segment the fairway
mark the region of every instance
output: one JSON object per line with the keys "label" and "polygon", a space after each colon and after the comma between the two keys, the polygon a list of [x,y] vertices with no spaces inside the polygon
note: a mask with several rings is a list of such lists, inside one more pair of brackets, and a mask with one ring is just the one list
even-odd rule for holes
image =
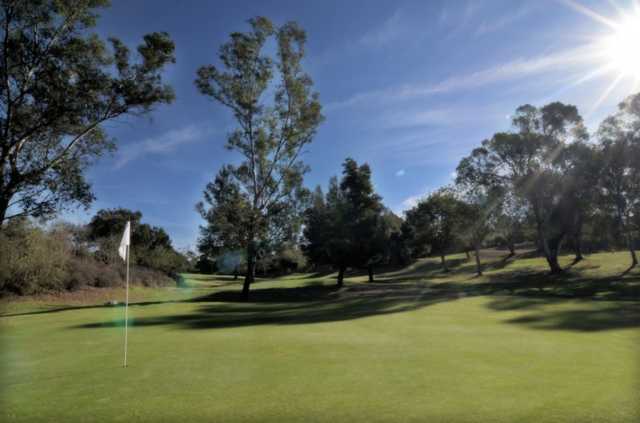
{"label": "fairway", "polygon": [[[620,296],[627,293],[597,278],[600,292],[583,299],[563,299],[555,287],[527,288],[526,271],[536,269],[543,275],[541,259],[522,259],[490,271],[484,279],[472,278],[472,264],[458,257],[459,264],[450,275],[442,275],[429,259],[403,271],[383,274],[375,284],[365,283],[364,276],[348,278],[345,289],[335,290],[331,276],[300,275],[256,283],[252,303],[236,302],[239,285],[230,279],[188,275],[189,288],[136,291],[134,298],[148,297],[130,308],[129,368],[122,368],[122,308],[99,306],[61,310],[33,302],[14,303],[0,319],[2,348],[2,421],[218,421],[233,422],[334,421],[561,422],[638,422],[640,314],[638,302]],[[598,254],[580,264],[573,274],[603,278],[604,273],[614,273],[627,257],[622,254]],[[518,288],[499,289],[498,278],[517,275]],[[623,286],[637,290],[638,272],[625,275]],[[557,282],[577,287],[584,280]],[[620,300],[592,300],[600,294]]]}

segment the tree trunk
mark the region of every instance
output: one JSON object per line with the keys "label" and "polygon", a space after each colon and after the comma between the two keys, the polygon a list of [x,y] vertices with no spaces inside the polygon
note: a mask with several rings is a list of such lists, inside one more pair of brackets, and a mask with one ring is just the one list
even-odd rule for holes
{"label": "tree trunk", "polygon": [[468,261],[471,257],[470,256],[469,250],[465,250],[466,258]]}
{"label": "tree trunk", "polygon": [[582,252],[581,237],[580,231],[574,235],[574,240],[575,258],[574,260],[576,263],[584,259]]}
{"label": "tree trunk", "polygon": [[562,269],[559,265],[557,256],[559,248],[559,244],[560,238],[556,244],[555,242],[553,247],[549,245],[549,241],[546,237],[542,228],[542,226],[539,222],[537,225],[538,241],[542,249],[544,255],[550,268],[551,273],[554,274],[561,273]]}
{"label": "tree trunk", "polygon": [[342,287],[343,285],[344,274],[346,269],[345,266],[340,265],[338,275],[337,281],[337,285],[338,287]]}
{"label": "tree trunk", "polygon": [[562,268],[560,266],[558,261],[558,257],[560,249],[562,242],[562,235],[556,238],[549,241],[544,240],[545,249],[548,255],[546,256],[552,274],[557,274],[562,272]]}
{"label": "tree trunk", "polygon": [[633,239],[631,236],[628,236],[628,246],[632,261],[631,268],[635,267],[638,263],[638,259],[635,250],[634,246],[635,247]]}
{"label": "tree trunk", "polygon": [[238,268],[237,265],[234,269],[234,274],[233,272],[234,278],[234,280],[237,280],[238,278]]}
{"label": "tree trunk", "polygon": [[374,282],[374,274],[373,265],[369,265],[368,268],[369,282]]}
{"label": "tree trunk", "polygon": [[510,239],[506,242],[508,242],[509,255],[510,257],[515,255],[515,246],[512,240]]}
{"label": "tree trunk", "polygon": [[479,247],[476,244],[475,249],[475,257],[477,270],[477,274],[478,276],[482,276],[482,271],[480,257]]}
{"label": "tree trunk", "polygon": [[448,272],[449,270],[447,266],[445,258],[445,254],[443,252],[441,255],[441,262],[443,269],[444,272]]}
{"label": "tree trunk", "polygon": [[242,294],[242,298],[245,302],[249,300],[249,295],[250,285],[254,282],[255,274],[255,265],[256,267],[255,258],[255,249],[254,242],[255,241],[251,240],[248,245],[247,250],[247,270],[243,284]]}

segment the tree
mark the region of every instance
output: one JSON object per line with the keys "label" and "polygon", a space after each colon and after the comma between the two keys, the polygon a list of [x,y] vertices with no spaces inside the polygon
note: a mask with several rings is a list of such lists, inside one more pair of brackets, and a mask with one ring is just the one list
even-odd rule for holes
{"label": "tree", "polygon": [[107,0],[3,0],[0,6],[0,151],[0,225],[7,220],[19,216],[48,216],[67,205],[76,204],[88,206],[94,198],[82,172],[97,158],[116,146],[103,129],[105,123],[124,116],[138,116],[148,113],[156,104],[169,103],[175,98],[172,89],[163,84],[161,74],[166,64],[174,62],[174,44],[165,32],[148,33],[137,49],[139,60],[132,60],[130,50],[117,38],[109,38],[110,49],[96,34],[90,32],[98,17],[96,10],[109,5]]}
{"label": "tree", "polygon": [[407,228],[403,231],[411,236],[410,243],[420,251],[424,251],[427,247],[430,254],[440,256],[444,272],[449,272],[445,257],[459,241],[460,230],[464,222],[463,204],[450,188],[442,188],[421,201],[414,207],[406,212],[405,224]]}
{"label": "tree", "polygon": [[238,251],[245,247],[248,242],[248,231],[249,217],[251,210],[250,204],[242,193],[239,185],[232,177],[232,169],[226,166],[219,171],[213,182],[208,183],[204,192],[204,200],[196,204],[196,209],[206,222],[206,226],[200,226],[200,237],[198,241],[198,248],[201,255],[210,261],[215,260],[221,254],[227,254],[227,261],[224,265],[233,269],[235,276],[237,274],[241,256]]}
{"label": "tree", "polygon": [[[296,194],[307,168],[300,159],[303,148],[311,142],[318,126],[323,119],[317,93],[312,92],[312,79],[302,71],[301,65],[307,35],[296,23],[290,22],[276,28],[267,18],[258,17],[248,21],[253,29],[245,33],[232,33],[229,41],[220,47],[219,56],[222,68],[210,65],[199,68],[196,85],[202,94],[212,98],[231,110],[239,127],[228,136],[227,145],[229,149],[240,153],[244,159],[239,165],[227,167],[249,205],[246,248],[247,270],[243,287],[243,298],[248,299],[250,286],[254,279],[259,237],[282,210],[287,210],[287,204],[296,200]],[[272,37],[277,43],[277,51],[275,59],[264,54],[265,44]],[[269,103],[262,102],[270,86],[275,88],[273,101]],[[274,80],[276,73],[279,80]]]}
{"label": "tree", "polygon": [[526,201],[535,222],[538,240],[552,273],[557,273],[563,271],[558,262],[558,254],[572,221],[576,218],[570,214],[576,211],[570,207],[570,197],[565,189],[562,166],[558,158],[569,143],[587,140],[587,133],[576,107],[556,102],[547,105],[539,109],[530,105],[521,106],[517,109],[513,119],[514,132],[499,133],[486,140],[467,157],[461,165],[470,176],[485,186],[498,185],[510,190],[515,195]]}
{"label": "tree", "polygon": [[87,226],[87,238],[98,245],[97,256],[107,263],[116,262],[120,260],[117,256],[117,247],[119,243],[127,221],[131,221],[131,263],[159,270],[171,275],[187,266],[186,258],[174,249],[170,238],[164,229],[141,222],[142,212],[119,208],[117,209],[103,209],[98,211]]}
{"label": "tree", "polygon": [[594,147],[579,140],[563,148],[558,155],[557,161],[563,175],[562,184],[562,201],[560,210],[566,215],[564,219],[568,226],[568,234],[571,238],[575,252],[575,263],[583,259],[582,248],[582,236],[585,225],[591,220],[597,205],[598,185],[601,169],[601,161]]}
{"label": "tree", "polygon": [[305,213],[304,238],[304,252],[312,263],[318,265],[330,264],[338,269],[338,286],[342,286],[345,270],[350,266],[367,268],[370,282],[374,280],[374,265],[383,262],[387,254],[389,235],[397,225],[383,206],[380,198],[374,191],[371,181],[371,170],[367,164],[359,165],[353,159],[347,158],[343,164],[343,176],[340,182],[335,177],[330,179],[328,194],[323,198],[321,189],[316,189],[311,202],[311,206]]}
{"label": "tree", "polygon": [[500,209],[499,205],[502,199],[501,190],[497,189],[485,189],[481,186],[469,186],[459,183],[458,187],[459,189],[460,202],[458,206],[459,219],[458,222],[457,236],[462,239],[464,244],[469,245],[473,248],[475,256],[476,266],[476,272],[478,276],[482,276],[482,269],[480,255],[480,249],[485,239],[495,228]]}
{"label": "tree", "polygon": [[368,164],[358,165],[354,159],[347,158],[343,165],[343,177],[340,183],[340,190],[342,194],[343,202],[342,209],[344,216],[342,220],[344,224],[343,232],[349,238],[351,265],[367,267],[370,282],[374,281],[374,265],[380,262],[384,253],[387,236],[387,229],[383,218],[385,210],[382,204],[380,196],[375,193],[371,179],[371,171]]}
{"label": "tree", "polygon": [[635,267],[638,261],[635,249],[635,238],[640,230],[638,223],[638,212],[640,208],[640,93],[628,98],[620,104],[618,112],[604,120],[599,129],[598,134],[600,143],[599,150],[603,161],[602,172],[600,176],[600,193],[604,206],[614,217],[617,229],[621,238],[625,239],[632,261],[631,267]]}

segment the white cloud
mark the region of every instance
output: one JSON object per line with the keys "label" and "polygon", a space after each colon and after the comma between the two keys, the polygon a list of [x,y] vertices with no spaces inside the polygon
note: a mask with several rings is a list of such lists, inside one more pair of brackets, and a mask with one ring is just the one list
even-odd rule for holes
{"label": "white cloud", "polygon": [[448,125],[454,123],[459,115],[448,109],[429,109],[425,110],[409,111],[405,110],[384,117],[381,123],[384,128],[402,128],[434,125]]}
{"label": "white cloud", "polygon": [[156,137],[149,138],[136,142],[128,144],[118,150],[118,154],[114,168],[120,168],[132,161],[149,154],[161,155],[174,152],[179,146],[197,141],[203,137],[213,132],[211,129],[199,127],[194,125],[190,125],[183,128],[172,130]]}
{"label": "white cloud", "polygon": [[480,24],[476,30],[476,35],[480,36],[489,33],[498,31],[514,23],[530,14],[533,8],[531,5],[525,5],[514,12],[503,16],[498,18],[495,18],[490,21],[485,21]]}
{"label": "white cloud", "polygon": [[403,16],[402,11],[398,10],[393,14],[378,28],[376,28],[366,33],[360,38],[359,43],[371,47],[375,47],[388,44],[399,39],[408,34],[407,26],[402,24]]}
{"label": "white cloud", "polygon": [[568,68],[588,61],[592,59],[583,49],[575,49],[555,53],[542,55],[529,58],[520,58],[475,72],[450,77],[435,83],[427,84],[412,84],[396,87],[360,93],[341,101],[330,103],[326,106],[326,110],[332,111],[362,104],[386,103],[393,100],[400,101],[463,90],[478,88],[494,83],[521,78],[527,76],[561,70],[565,73]]}
{"label": "white cloud", "polygon": [[423,199],[429,196],[433,191],[427,187],[423,192],[412,196],[408,197],[401,202],[400,206],[396,208],[395,213],[400,214],[414,207]]}
{"label": "white cloud", "polygon": [[405,175],[406,173],[405,169],[400,169],[394,174],[398,177],[401,177]]}

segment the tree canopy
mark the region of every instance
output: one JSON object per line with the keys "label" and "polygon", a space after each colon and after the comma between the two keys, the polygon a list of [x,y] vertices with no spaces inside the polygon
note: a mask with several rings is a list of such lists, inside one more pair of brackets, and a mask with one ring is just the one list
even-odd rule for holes
{"label": "tree canopy", "polygon": [[162,82],[162,72],[167,64],[175,62],[173,41],[166,32],[156,32],[145,35],[134,59],[129,48],[117,38],[109,38],[107,43],[91,31],[98,17],[97,10],[109,5],[106,0],[4,0],[0,6],[0,223],[11,218],[21,216],[48,217],[64,206],[75,204],[88,206],[94,198],[89,184],[84,177],[84,170],[101,155],[114,149],[115,143],[104,130],[104,123],[127,115],[138,116],[149,112],[155,105],[172,102],[174,96],[172,88]]}
{"label": "tree canopy", "polygon": [[[229,136],[226,144],[227,148],[240,154],[243,158],[241,164],[226,166],[230,176],[235,182],[248,207],[246,215],[246,242],[247,269],[243,291],[244,298],[248,298],[250,285],[253,281],[260,239],[263,234],[270,235],[272,221],[287,222],[282,218],[298,208],[295,204],[305,192],[301,189],[303,176],[309,170],[300,159],[302,151],[312,140],[323,118],[318,94],[312,90],[312,80],[301,68],[305,51],[306,33],[296,22],[290,22],[278,27],[265,17],[257,17],[249,20],[251,30],[243,33],[235,32],[230,35],[230,40],[220,47],[219,58],[222,66],[208,65],[198,68],[196,84],[201,93],[231,110],[238,126]],[[275,55],[270,55],[264,45],[269,39],[275,40],[277,47]],[[272,101],[264,101],[270,85],[275,87]]]}

